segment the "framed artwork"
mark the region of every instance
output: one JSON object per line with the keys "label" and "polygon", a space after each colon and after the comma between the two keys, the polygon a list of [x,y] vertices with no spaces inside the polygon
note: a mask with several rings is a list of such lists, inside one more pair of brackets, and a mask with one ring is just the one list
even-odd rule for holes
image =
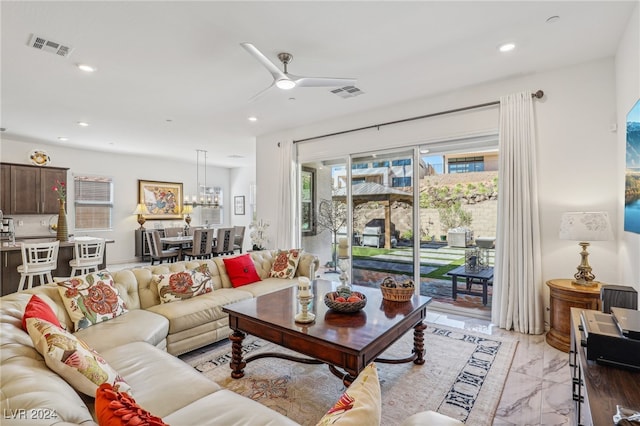
{"label": "framed artwork", "polygon": [[234,199],[234,214],[237,215],[244,215],[245,213],[245,197],[243,196],[235,196]]}
{"label": "framed artwork", "polygon": [[628,114],[626,121],[626,160],[625,183],[624,229],[626,231],[640,234],[640,100],[638,100]]}
{"label": "framed artwork", "polygon": [[146,220],[155,220],[182,219],[183,189],[183,184],[181,183],[139,180],[139,192],[138,197],[139,203],[144,203],[150,213],[144,215]]}

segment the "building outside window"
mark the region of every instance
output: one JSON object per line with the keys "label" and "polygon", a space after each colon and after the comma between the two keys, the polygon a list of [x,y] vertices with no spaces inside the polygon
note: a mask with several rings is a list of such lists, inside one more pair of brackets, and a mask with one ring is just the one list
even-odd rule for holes
{"label": "building outside window", "polygon": [[410,187],[411,185],[411,177],[393,177],[392,180],[392,187]]}
{"label": "building outside window", "polygon": [[399,160],[393,160],[392,162],[392,166],[410,166],[411,164],[411,159],[401,159]]}
{"label": "building outside window", "polygon": [[450,158],[448,161],[448,173],[459,173],[480,172],[485,170],[484,165],[484,156],[473,156],[475,157],[470,157]]}

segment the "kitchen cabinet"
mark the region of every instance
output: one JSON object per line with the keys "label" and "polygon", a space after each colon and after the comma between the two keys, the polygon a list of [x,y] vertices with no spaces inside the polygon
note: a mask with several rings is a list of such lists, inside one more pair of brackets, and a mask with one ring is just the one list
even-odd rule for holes
{"label": "kitchen cabinet", "polygon": [[11,169],[10,165],[6,164],[0,164],[0,186],[1,184],[0,193],[0,210],[2,210],[4,214],[8,214],[10,209],[10,179]]}
{"label": "kitchen cabinet", "polygon": [[57,195],[51,188],[59,181],[67,183],[67,168],[47,167],[2,163],[2,194],[0,198],[1,208],[5,214],[57,214],[59,210]]}

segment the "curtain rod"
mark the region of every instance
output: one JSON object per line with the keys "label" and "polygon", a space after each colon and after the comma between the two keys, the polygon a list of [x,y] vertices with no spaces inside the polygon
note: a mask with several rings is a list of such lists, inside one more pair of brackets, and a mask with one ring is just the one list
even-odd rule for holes
{"label": "curtain rod", "polygon": [[[307,138],[293,141],[294,144],[323,138],[327,137],[340,135],[370,129],[378,129],[381,127],[396,124],[443,115],[460,112],[468,110],[481,108],[495,105],[499,105],[500,101],[494,101],[485,103],[453,109],[443,111],[424,115],[418,116],[372,125],[346,130]],[[543,97],[544,93],[541,89],[530,95],[534,98],[539,99]]]}

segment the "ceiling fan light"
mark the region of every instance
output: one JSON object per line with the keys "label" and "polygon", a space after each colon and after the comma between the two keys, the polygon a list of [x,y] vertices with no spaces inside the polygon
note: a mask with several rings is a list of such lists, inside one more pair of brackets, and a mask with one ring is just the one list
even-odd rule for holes
{"label": "ceiling fan light", "polygon": [[285,90],[289,90],[295,87],[296,85],[297,84],[293,81],[288,79],[280,79],[275,83],[278,88]]}

